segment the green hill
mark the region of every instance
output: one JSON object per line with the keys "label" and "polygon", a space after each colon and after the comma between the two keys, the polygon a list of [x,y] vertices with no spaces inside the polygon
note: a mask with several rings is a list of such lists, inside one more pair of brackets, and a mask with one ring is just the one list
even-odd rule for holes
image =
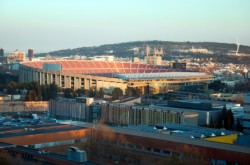
{"label": "green hill", "polygon": [[[113,52],[112,54],[118,57],[131,57],[135,54],[134,53],[131,49],[136,47],[140,49],[140,52],[144,50],[145,46],[148,45],[151,47],[155,47],[159,48],[162,46],[164,50],[166,55],[171,54],[173,54],[173,51],[180,49],[189,49],[193,46],[196,48],[203,48],[214,51],[218,54],[225,54],[229,51],[232,50],[236,50],[236,45],[234,44],[221,43],[211,42],[179,42],[163,41],[159,41],[153,40],[155,41],[138,41],[122,43],[112,44],[108,44],[99,46],[91,47],[84,47],[72,49],[68,49],[55,51],[46,53],[37,54],[36,56],[46,56],[44,55],[49,54],[52,56],[60,56],[81,55],[89,56],[98,55],[109,54],[108,52],[112,50]],[[250,47],[248,46],[242,46],[244,45],[240,46],[240,51],[246,53],[250,53]]]}

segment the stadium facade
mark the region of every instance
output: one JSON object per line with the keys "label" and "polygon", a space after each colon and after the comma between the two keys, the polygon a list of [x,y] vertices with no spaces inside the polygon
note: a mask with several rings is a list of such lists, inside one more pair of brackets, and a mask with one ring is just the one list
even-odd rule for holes
{"label": "stadium facade", "polygon": [[56,83],[60,88],[85,89],[90,89],[92,88],[98,91],[100,88],[107,89],[112,89],[118,87],[125,91],[127,87],[140,88],[143,93],[157,93],[184,87],[190,88],[192,86],[200,86],[197,88],[206,88],[208,83],[212,78],[212,76],[205,73],[197,72],[185,72],[159,65],[139,64],[128,62],[118,62],[98,61],[82,60],[78,61],[74,60],[49,60],[45,61],[34,61],[24,62],[20,65],[19,82],[31,82],[36,81],[42,84],[47,84]]}

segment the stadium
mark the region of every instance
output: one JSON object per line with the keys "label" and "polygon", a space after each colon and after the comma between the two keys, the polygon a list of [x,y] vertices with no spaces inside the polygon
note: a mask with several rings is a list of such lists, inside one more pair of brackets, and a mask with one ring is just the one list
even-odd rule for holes
{"label": "stadium", "polygon": [[28,61],[20,64],[19,82],[31,82],[36,81],[42,84],[49,84],[54,83],[58,85],[58,87],[64,88],[81,89],[93,89],[97,91],[102,88],[108,92],[117,87],[120,88],[125,92],[127,87],[140,88],[143,93],[156,93],[183,88],[190,89],[192,87],[202,89],[206,88],[208,83],[212,78],[212,76],[205,73],[197,72],[192,72],[182,71],[160,65],[140,64],[128,62],[124,62],[83,60],[47,60],[43,61]]}

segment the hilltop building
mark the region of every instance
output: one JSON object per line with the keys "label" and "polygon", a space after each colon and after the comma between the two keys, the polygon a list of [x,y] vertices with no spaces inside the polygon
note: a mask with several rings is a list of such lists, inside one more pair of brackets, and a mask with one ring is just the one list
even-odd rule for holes
{"label": "hilltop building", "polygon": [[112,55],[101,55],[103,56],[99,56],[89,57],[90,60],[97,61],[111,61],[109,62],[114,61],[114,56]]}
{"label": "hilltop building", "polygon": [[197,53],[208,54],[209,52],[209,50],[208,49],[200,48],[194,48],[192,45],[192,48],[188,51],[192,53]]}

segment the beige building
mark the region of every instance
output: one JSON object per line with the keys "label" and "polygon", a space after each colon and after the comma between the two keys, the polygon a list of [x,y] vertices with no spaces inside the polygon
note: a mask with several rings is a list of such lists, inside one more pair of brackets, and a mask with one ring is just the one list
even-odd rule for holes
{"label": "beige building", "polygon": [[142,64],[138,64],[127,62],[118,62],[96,61],[89,61],[85,60],[79,61],[70,60],[58,61],[55,60],[51,61],[47,61],[25,62],[20,65],[19,82],[31,82],[36,81],[42,84],[49,84],[54,83],[63,88],[82,89],[88,89],[93,88],[98,91],[100,88],[111,89],[111,90],[116,87],[121,88],[124,92],[127,87],[136,87],[141,89],[143,93],[157,93],[169,90],[178,89],[178,87],[187,87],[195,85],[203,86],[201,88],[206,88],[207,84],[212,78],[212,76],[205,73],[195,72],[174,72],[165,66]]}
{"label": "beige building", "polygon": [[189,52],[196,53],[208,54],[209,52],[209,50],[208,49],[200,48],[194,48],[192,45],[192,47],[189,51]]}

